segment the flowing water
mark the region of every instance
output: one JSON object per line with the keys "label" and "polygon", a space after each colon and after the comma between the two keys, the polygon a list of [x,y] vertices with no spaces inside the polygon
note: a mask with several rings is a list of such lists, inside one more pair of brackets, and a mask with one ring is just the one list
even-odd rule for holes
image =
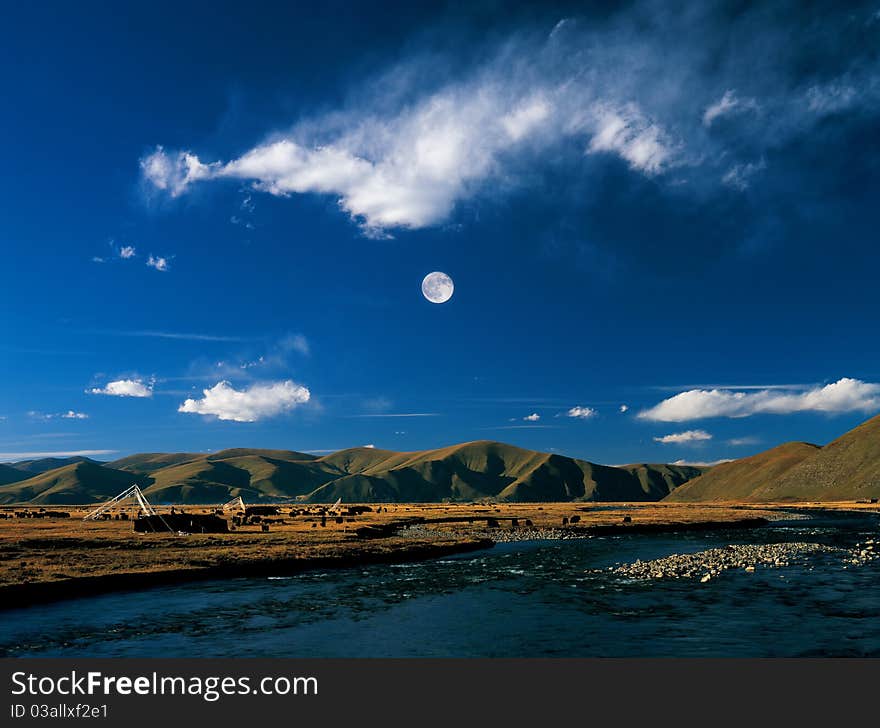
{"label": "flowing water", "polygon": [[652,535],[624,535],[575,540],[500,544],[490,550],[426,562],[374,566],[262,578],[216,581],[71,600],[32,608],[0,612],[0,656],[397,657],[738,656],[880,656],[880,560],[846,568],[840,559],[823,557],[805,564],[776,569],[758,567],[755,572],[729,571],[707,583],[691,580],[636,581],[593,569],[731,544],[807,542],[850,548],[857,542],[880,535],[878,516],[831,516],[813,520],[784,522],[763,529]]}

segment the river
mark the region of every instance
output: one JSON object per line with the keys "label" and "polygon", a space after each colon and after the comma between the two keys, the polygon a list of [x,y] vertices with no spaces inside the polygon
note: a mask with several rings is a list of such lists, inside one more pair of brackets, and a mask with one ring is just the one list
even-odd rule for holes
{"label": "river", "polygon": [[806,542],[848,547],[878,534],[878,516],[833,516],[786,522],[759,529],[648,535],[619,535],[578,540],[506,543],[485,551],[431,561],[244,579],[205,582],[77,599],[0,613],[0,656],[176,657],[507,657],[662,656],[699,657],[880,656],[880,560],[844,569],[841,560],[825,557],[779,569],[759,567],[755,572],[729,571],[707,583],[680,579],[637,581],[599,570],[618,564],[735,544]]}

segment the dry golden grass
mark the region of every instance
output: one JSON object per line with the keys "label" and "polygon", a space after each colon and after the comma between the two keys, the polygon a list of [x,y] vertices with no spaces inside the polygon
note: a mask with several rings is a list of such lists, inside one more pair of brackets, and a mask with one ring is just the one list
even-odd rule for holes
{"label": "dry golden grass", "polygon": [[[71,518],[0,518],[0,597],[5,589],[25,585],[83,583],[90,577],[175,573],[180,580],[187,580],[187,572],[236,568],[240,572],[276,564],[304,567],[319,559],[322,566],[380,559],[403,559],[477,546],[479,533],[485,531],[486,522],[462,523],[428,523],[429,535],[407,535],[406,531],[387,539],[359,540],[353,533],[358,526],[385,524],[407,518],[475,518],[518,519],[521,528],[528,519],[535,528],[561,527],[563,517],[580,516],[576,529],[623,524],[624,516],[630,516],[632,526],[732,522],[748,518],[772,516],[778,508],[792,508],[791,504],[777,505],[646,503],[636,504],[547,503],[541,504],[406,504],[382,506],[382,512],[369,512],[359,516],[346,516],[341,524],[330,516],[321,528],[318,506],[309,515],[287,516],[290,506],[282,506],[282,523],[272,523],[267,533],[258,525],[241,527],[225,535],[134,534],[131,520],[82,521],[86,508],[56,508],[71,512]],[[880,509],[880,505],[851,504],[798,504],[799,508],[844,509]],[[214,509],[191,507],[186,512],[209,513]],[[0,513],[11,514],[24,508],[4,508]],[[500,520],[501,529],[511,529],[510,521]]]}

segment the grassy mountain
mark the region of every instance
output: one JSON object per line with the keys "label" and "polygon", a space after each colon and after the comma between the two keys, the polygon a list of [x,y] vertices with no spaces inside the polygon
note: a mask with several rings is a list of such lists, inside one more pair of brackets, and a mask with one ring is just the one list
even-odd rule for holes
{"label": "grassy mountain", "polygon": [[61,458],[52,457],[20,461],[14,463],[10,463],[11,466],[23,472],[31,474],[28,477],[66,466],[74,463],[85,462],[101,464],[91,458],[80,456],[73,456]]}
{"label": "grassy mountain", "polygon": [[632,474],[637,478],[644,492],[649,495],[661,499],[683,484],[694,479],[709,471],[710,467],[667,464],[651,464],[641,463],[621,466],[623,469]]}
{"label": "grassy mountain", "polygon": [[20,481],[31,477],[26,473],[10,465],[0,464],[0,486]]}
{"label": "grassy mountain", "polygon": [[347,502],[464,501],[487,499],[503,501],[658,500],[672,488],[699,473],[699,469],[664,465],[641,465],[618,468],[599,465],[554,454],[541,453],[491,441],[479,441],[431,450],[401,453],[371,448],[354,448],[319,457],[291,451],[235,449],[204,455],[188,453],[149,453],[122,458],[104,467],[67,467],[9,486],[0,487],[0,502],[87,503],[111,497],[138,478],[148,498],[155,503],[219,503],[240,495],[247,502],[291,500],[319,503],[342,499]]}
{"label": "grassy mountain", "polygon": [[672,492],[667,500],[681,502],[733,500],[760,502],[840,501],[880,498],[880,416],[876,416],[823,447],[797,442],[788,443],[751,457],[716,466],[707,473],[686,483]]}
{"label": "grassy mountain", "polygon": [[672,491],[666,500],[676,502],[735,501],[763,501],[800,499],[792,492],[788,498],[771,497],[774,487],[785,474],[821,450],[818,446],[801,442],[790,442],[753,456],[730,462],[718,464],[702,475],[691,480]]}
{"label": "grassy mountain", "polygon": [[193,453],[140,453],[106,463],[106,467],[138,474],[149,474],[163,468],[198,459],[202,455]]}
{"label": "grassy mountain", "polygon": [[[346,501],[425,501],[494,499],[499,501],[526,502],[588,500],[657,500],[668,493],[668,489],[644,484],[637,475],[623,469],[599,465],[554,454],[541,453],[491,441],[478,441],[428,451],[401,453],[365,448],[347,450],[319,459],[316,463],[344,471],[345,475],[332,479],[306,496],[310,502],[334,502],[338,497]],[[647,470],[655,466],[642,466]]]}
{"label": "grassy mountain", "polygon": [[779,480],[766,490],[765,496],[774,500],[786,500],[790,499],[826,501],[880,498],[880,415],[860,425],[827,445],[785,473]]}
{"label": "grassy mountain", "polygon": [[82,461],[63,466],[22,481],[0,487],[0,504],[27,503],[34,505],[61,504],[86,504],[107,500],[124,490],[137,480],[136,476],[122,471],[111,469],[90,461]]}
{"label": "grassy mountain", "polygon": [[145,495],[158,503],[193,503],[218,502],[240,496],[247,501],[288,499],[305,495],[342,473],[335,471],[327,472],[308,461],[287,461],[260,455],[241,455],[221,459],[212,455],[155,471],[149,477]]}

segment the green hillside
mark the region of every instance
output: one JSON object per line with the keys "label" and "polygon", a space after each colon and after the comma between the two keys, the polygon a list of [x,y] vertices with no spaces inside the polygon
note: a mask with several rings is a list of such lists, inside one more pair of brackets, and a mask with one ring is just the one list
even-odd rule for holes
{"label": "green hillside", "polygon": [[673,490],[666,500],[674,502],[744,501],[800,500],[796,492],[789,493],[787,498],[771,497],[772,490],[781,477],[798,465],[821,450],[818,446],[801,442],[790,442],[753,456],[730,462],[718,464],[705,473]]}
{"label": "green hillside", "polygon": [[92,462],[76,462],[22,481],[0,487],[0,504],[27,503],[35,505],[62,504],[85,504],[103,501],[111,498],[137,481],[137,477],[129,473],[108,468]]}

